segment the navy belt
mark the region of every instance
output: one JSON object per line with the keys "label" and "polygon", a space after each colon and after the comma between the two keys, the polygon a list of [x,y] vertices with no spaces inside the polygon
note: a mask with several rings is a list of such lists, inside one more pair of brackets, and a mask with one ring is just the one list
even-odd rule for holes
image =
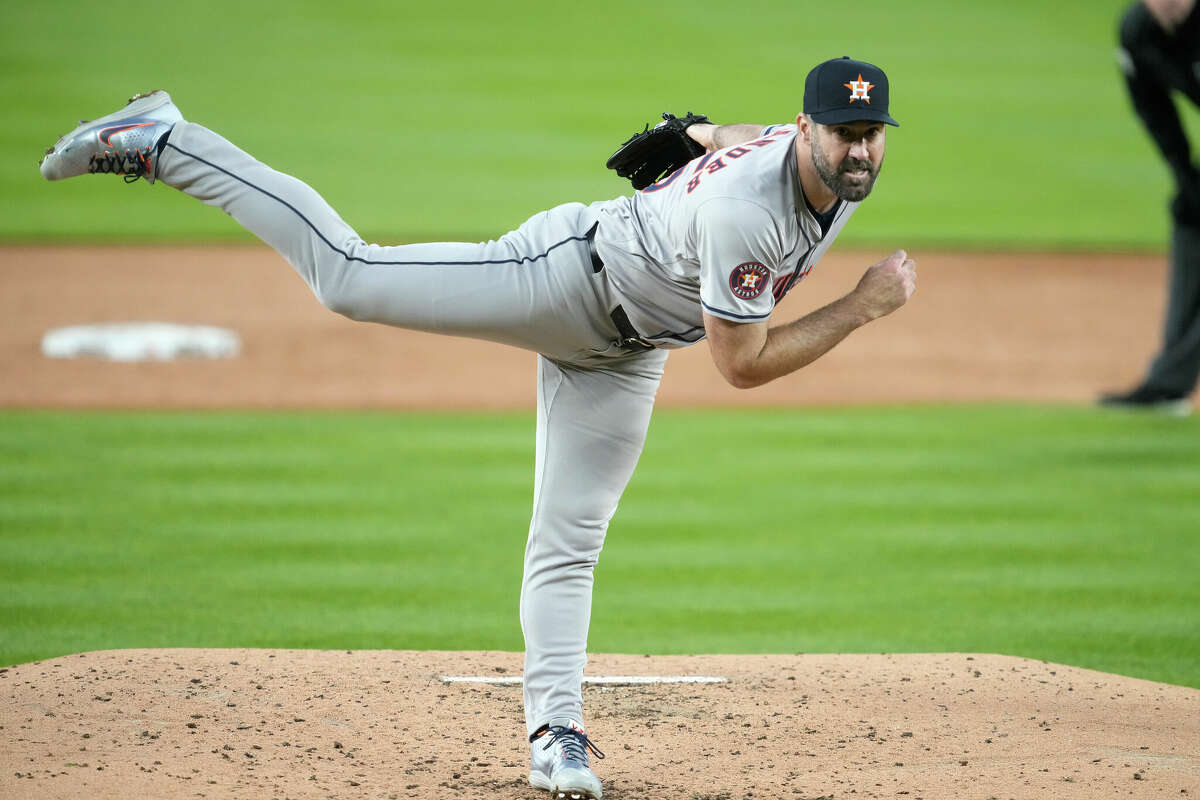
{"label": "navy belt", "polygon": [[600,273],[604,268],[604,263],[599,255],[595,245],[595,236],[598,226],[598,221],[586,232],[586,237],[593,270],[594,273]]}
{"label": "navy belt", "polygon": [[[621,338],[619,344],[629,351],[641,351],[655,349],[654,345],[642,337],[633,326],[621,305],[618,305],[610,311],[610,317]],[[598,253],[595,243],[595,236],[598,226],[598,221],[587,231],[586,236],[592,266],[594,275],[603,271],[605,264]]]}

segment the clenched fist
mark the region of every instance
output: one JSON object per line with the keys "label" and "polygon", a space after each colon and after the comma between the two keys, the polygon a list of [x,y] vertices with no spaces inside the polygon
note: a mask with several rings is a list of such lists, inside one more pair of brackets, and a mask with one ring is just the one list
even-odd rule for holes
{"label": "clenched fist", "polygon": [[916,265],[914,260],[909,258],[905,250],[898,250],[885,259],[868,268],[851,294],[869,319],[876,319],[892,312],[904,305],[914,292],[916,283]]}

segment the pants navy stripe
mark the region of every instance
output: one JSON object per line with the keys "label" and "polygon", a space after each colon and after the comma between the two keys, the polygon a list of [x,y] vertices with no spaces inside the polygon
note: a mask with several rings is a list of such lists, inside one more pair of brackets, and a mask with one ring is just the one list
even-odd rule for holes
{"label": "pants navy stripe", "polygon": [[[698,339],[687,339],[688,336],[697,331],[705,330],[702,324],[701,326],[695,326],[683,332],[679,333],[664,330],[658,333],[646,336],[647,339],[673,339],[690,344],[700,340]],[[700,339],[705,338],[701,335]]]}
{"label": "pants navy stripe", "polygon": [[524,256],[518,259],[487,260],[475,261],[374,261],[352,256],[336,246],[321,233],[314,224],[297,209],[284,199],[205,159],[183,150],[168,141],[165,146],[217,170],[284,205],[301,219],[325,245],[348,261],[355,261],[369,265],[436,266],[463,266],[533,262],[546,257],[553,250],[572,241],[586,241],[586,235],[569,237],[548,247],[546,251],[532,257]]}

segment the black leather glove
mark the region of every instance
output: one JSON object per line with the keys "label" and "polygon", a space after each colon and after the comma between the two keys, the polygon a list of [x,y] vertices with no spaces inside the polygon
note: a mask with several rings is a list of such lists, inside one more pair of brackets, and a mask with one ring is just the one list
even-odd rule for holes
{"label": "black leather glove", "polygon": [[634,134],[606,162],[607,167],[616,171],[618,176],[629,179],[635,189],[641,190],[673,172],[704,153],[705,149],[687,135],[686,129],[693,124],[710,122],[707,116],[689,113],[682,119],[668,113],[663,114],[663,121],[656,126]]}

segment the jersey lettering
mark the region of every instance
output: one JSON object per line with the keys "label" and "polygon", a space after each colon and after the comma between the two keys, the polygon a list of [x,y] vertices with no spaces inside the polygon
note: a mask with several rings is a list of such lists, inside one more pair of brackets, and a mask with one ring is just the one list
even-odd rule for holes
{"label": "jersey lettering", "polygon": [[654,183],[642,190],[644,192],[653,192],[658,191],[667,187],[677,178],[682,174],[684,168],[681,167],[661,181]]}
{"label": "jersey lettering", "polygon": [[812,264],[802,263],[790,274],[775,281],[772,287],[772,292],[775,302],[778,303],[798,282],[802,280],[808,275],[812,268]]}
{"label": "jersey lettering", "polygon": [[[697,162],[693,172],[693,176],[689,181],[686,187],[686,193],[690,194],[697,188],[703,175],[714,173],[728,165],[719,157],[709,163],[715,153],[710,152]],[[779,136],[789,135],[786,130],[777,130],[762,138],[736,146],[724,152],[723,155],[736,160],[752,152],[749,147],[763,147],[775,143]]]}
{"label": "jersey lettering", "polygon": [[713,160],[705,166],[708,161],[708,156],[696,166],[694,177],[687,184],[686,192],[689,194],[697,188],[704,174],[712,174],[726,167],[726,164],[719,158]]}
{"label": "jersey lettering", "polygon": [[792,276],[790,275],[777,279],[774,283],[772,289],[772,295],[777,304],[788,291],[790,281]]}
{"label": "jersey lettering", "polygon": [[775,137],[786,134],[787,132],[783,130],[778,130],[771,133],[766,136],[756,140],[744,143],[744,146],[748,146],[763,147],[771,144],[776,141]]}

